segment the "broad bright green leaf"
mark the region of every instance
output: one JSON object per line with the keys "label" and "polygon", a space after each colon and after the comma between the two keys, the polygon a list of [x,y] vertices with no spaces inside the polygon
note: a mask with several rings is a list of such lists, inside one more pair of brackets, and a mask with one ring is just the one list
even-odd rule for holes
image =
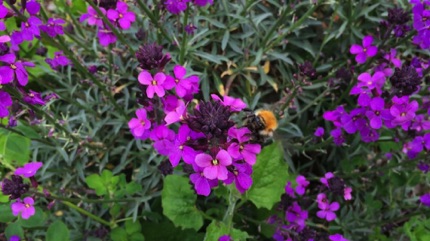
{"label": "broad bright green leaf", "polygon": [[206,234],[204,241],[218,241],[220,236],[226,235],[230,235],[233,240],[236,241],[245,241],[250,236],[245,232],[240,230],[234,229],[232,229],[230,233],[229,228],[229,227],[224,224],[224,223],[216,221],[212,221],[212,223],[207,227]]}
{"label": "broad bright green leaf", "polygon": [[18,166],[22,166],[29,161],[30,151],[30,146],[31,140],[26,137],[3,129],[0,133],[0,154],[3,158],[6,163],[11,164],[15,161]]}
{"label": "broad bright green leaf", "polygon": [[42,209],[39,207],[35,207],[35,214],[28,219],[19,219],[19,224],[25,228],[31,228],[43,226],[46,218],[46,216]]}
{"label": "broad bright green leaf", "polygon": [[20,236],[18,237],[23,238],[24,236],[24,231],[22,227],[22,226],[17,223],[11,223],[6,227],[5,232],[6,236],[8,239],[9,240],[11,236],[15,235],[16,236]]}
{"label": "broad bright green leaf", "polygon": [[46,241],[66,241],[70,240],[70,232],[66,225],[62,222],[62,221],[58,220],[56,221],[50,225],[47,231],[46,237]]}
{"label": "broad bright green leaf", "polygon": [[271,209],[276,202],[280,201],[281,194],[284,192],[284,188],[288,177],[288,167],[283,159],[283,151],[279,143],[274,143],[265,147],[257,157],[257,161],[253,168],[253,175],[252,173],[253,184],[247,193],[250,200],[259,208],[263,207],[269,209]]}
{"label": "broad bright green leaf", "polygon": [[110,232],[110,236],[113,241],[128,241],[128,239],[127,232],[122,228],[117,227]]}
{"label": "broad bright green leaf", "polygon": [[86,178],[86,182],[88,186],[96,191],[96,194],[100,196],[106,194],[107,192],[107,188],[104,184],[101,177],[100,176],[96,174],[92,174]]}
{"label": "broad bright green leaf", "polygon": [[162,193],[162,200],[163,214],[169,218],[175,225],[184,228],[192,228],[196,230],[200,229],[203,224],[203,218],[197,209],[195,205],[196,200],[197,196],[191,188],[188,178],[181,176],[174,175],[170,175],[166,177],[164,183],[164,187]]}
{"label": "broad bright green leaf", "polygon": [[15,219],[17,218],[14,215],[13,217],[12,211],[10,205],[11,204],[0,204],[0,223],[7,223]]}
{"label": "broad bright green leaf", "polygon": [[125,227],[126,233],[130,235],[136,233],[140,232],[141,230],[141,226],[139,222],[138,221],[134,222],[131,220],[127,220],[125,223]]}

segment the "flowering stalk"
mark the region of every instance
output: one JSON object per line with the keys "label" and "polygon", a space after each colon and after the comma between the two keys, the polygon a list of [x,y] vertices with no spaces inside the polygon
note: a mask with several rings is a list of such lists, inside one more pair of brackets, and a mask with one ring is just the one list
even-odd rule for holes
{"label": "flowering stalk", "polygon": [[145,4],[141,1],[143,0],[138,0],[136,1],[139,6],[145,13],[148,16],[151,21],[157,28],[161,33],[170,43],[172,42],[172,38],[168,35],[166,31],[159,23],[159,22],[153,14],[151,10],[147,7],[147,4]]}
{"label": "flowering stalk", "polygon": [[189,6],[185,11],[183,22],[182,31],[182,41],[180,51],[179,60],[179,64],[184,65],[184,61],[186,50],[187,42],[187,38],[188,34],[186,33],[185,28],[187,26],[188,20],[189,10]]}

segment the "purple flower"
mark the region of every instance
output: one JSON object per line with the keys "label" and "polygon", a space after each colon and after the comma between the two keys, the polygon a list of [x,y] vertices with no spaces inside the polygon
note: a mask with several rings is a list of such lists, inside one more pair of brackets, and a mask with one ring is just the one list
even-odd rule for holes
{"label": "purple flower", "polygon": [[166,75],[164,73],[160,72],[155,74],[154,79],[152,76],[149,72],[145,71],[143,71],[139,74],[138,78],[139,82],[143,85],[147,85],[148,86],[146,92],[148,98],[153,98],[155,92],[159,97],[163,97],[165,94],[165,90],[163,85],[166,79]]}
{"label": "purple flower", "polygon": [[107,46],[116,42],[117,41],[117,37],[116,36],[110,29],[106,28],[99,28],[97,35],[99,39],[99,43],[103,46]]}
{"label": "purple flower", "polygon": [[294,224],[298,226],[297,229],[299,231],[304,230],[302,229],[306,226],[305,222],[308,217],[308,213],[306,210],[302,210],[300,206],[299,206],[297,202],[295,202],[287,209],[286,213],[286,217],[287,221]]}
{"label": "purple flower", "polygon": [[372,110],[366,111],[366,115],[370,122],[370,126],[374,129],[380,129],[382,126],[382,120],[389,120],[391,119],[391,115],[389,110],[388,109],[384,109],[385,106],[384,99],[380,97],[374,97],[370,102],[370,109]]}
{"label": "purple flower", "polygon": [[135,21],[135,16],[134,12],[128,12],[128,5],[124,2],[118,1],[116,6],[116,10],[112,9],[108,9],[107,15],[108,19],[112,20],[113,21],[118,21],[119,26],[123,29],[128,29],[131,27],[131,23]]}
{"label": "purple flower", "polygon": [[420,202],[424,205],[430,207],[430,193],[429,193],[422,195],[420,198]]}
{"label": "purple flower", "polygon": [[318,201],[318,206],[321,210],[317,212],[317,216],[322,219],[325,219],[330,222],[331,221],[332,221],[337,218],[336,217],[335,211],[337,211],[340,207],[339,203],[337,202],[333,202],[330,204],[326,199],[324,194],[324,198],[319,200]]}
{"label": "purple flower", "polygon": [[333,123],[336,127],[340,127],[342,125],[341,122],[341,116],[345,114],[346,113],[343,106],[339,106],[334,110],[332,111],[328,111],[324,112],[323,117],[326,120],[333,122]]}
{"label": "purple flower", "polygon": [[0,61],[8,64],[8,65],[0,67],[0,75],[1,79],[0,84],[6,84],[11,82],[15,77],[16,75],[16,78],[21,86],[25,86],[28,82],[28,74],[25,68],[26,67],[32,67],[36,66],[33,63],[29,62],[16,61],[16,56],[13,54],[7,54],[0,57]]}
{"label": "purple flower", "polygon": [[378,92],[378,94],[381,90],[385,82],[385,75],[383,72],[379,71],[377,72],[375,72],[373,76],[366,72],[359,75],[358,78],[359,82],[357,84],[358,87],[366,87],[370,90],[376,89]]}
{"label": "purple flower", "polygon": [[214,179],[215,180],[210,180],[205,177],[203,172],[204,168],[198,167],[197,165],[193,165],[194,171],[196,171],[197,172],[190,175],[190,179],[193,184],[197,194],[205,196],[209,196],[209,195],[211,191],[211,187],[214,187],[218,185],[218,180]]}
{"label": "purple flower", "polygon": [[229,155],[227,151],[221,149],[217,154],[215,158],[212,157],[212,156],[205,153],[198,154],[195,159],[196,164],[200,167],[204,168],[203,172],[205,177],[211,180],[216,179],[223,180],[227,179],[228,175],[228,172],[226,166],[228,166],[232,164],[232,159],[230,155]]}
{"label": "purple flower", "polygon": [[355,60],[359,63],[361,64],[366,62],[367,58],[374,57],[377,53],[378,49],[376,46],[372,46],[373,38],[372,36],[365,36],[362,41],[362,46],[361,46],[357,44],[353,44],[350,49],[350,53],[356,55]]}
{"label": "purple flower", "polygon": [[8,8],[6,8],[3,4],[3,0],[0,4],[0,19],[4,19],[7,15],[9,11]]}
{"label": "purple flower", "polygon": [[320,182],[326,186],[328,188],[329,188],[329,184],[328,180],[334,177],[334,174],[331,172],[327,172],[323,178],[320,178]]}
{"label": "purple flower", "polygon": [[15,235],[12,235],[9,240],[10,241],[20,241],[21,240],[19,236]]}
{"label": "purple flower", "polygon": [[238,112],[246,108],[246,104],[239,98],[235,98],[228,96],[223,96],[223,100],[218,96],[214,94],[211,95],[211,96],[215,101],[219,101],[222,105],[230,107],[230,110],[234,112]]}
{"label": "purple flower", "polygon": [[60,51],[54,53],[54,59],[46,58],[45,62],[49,64],[52,69],[57,70],[58,70],[60,66],[67,66],[71,64],[71,61],[65,56],[64,55],[62,51]]}
{"label": "purple flower", "polygon": [[33,198],[29,197],[27,197],[23,199],[23,201],[22,203],[20,199],[16,200],[16,202],[11,204],[11,207],[13,215],[15,216],[22,215],[20,216],[24,219],[28,219],[35,214],[34,202]]}
{"label": "purple flower", "polygon": [[374,129],[366,127],[362,129],[361,128],[360,133],[361,139],[362,141],[367,143],[377,141],[379,138],[379,132],[378,132]]}
{"label": "purple flower", "polygon": [[166,0],[164,3],[166,8],[170,13],[174,14],[178,14],[186,10],[187,8],[187,3],[191,0]]}
{"label": "purple flower", "polygon": [[[390,112],[393,117],[394,117],[391,123],[395,125],[402,125],[406,124],[408,127],[410,122],[415,116],[415,113],[418,109],[419,106],[417,101],[413,100],[415,101],[413,101],[409,103],[395,104],[390,108]],[[394,103],[394,99],[397,97],[393,97],[393,101]]]}
{"label": "purple flower", "polygon": [[29,178],[34,176],[38,170],[39,169],[42,167],[43,163],[41,162],[31,162],[24,165],[25,166],[16,169],[14,173],[16,175],[21,175],[24,177]]}
{"label": "purple flower", "polygon": [[174,77],[169,75],[166,76],[166,79],[164,84],[164,88],[167,89],[171,89],[175,87],[176,92],[177,96],[183,98],[191,89],[191,82],[186,78],[185,77],[187,71],[184,67],[180,65],[176,65],[173,70],[174,74]]}
{"label": "purple flower", "polygon": [[186,107],[183,101],[179,101],[179,104],[174,111],[167,113],[164,119],[166,123],[166,125],[170,125],[170,124],[184,120],[186,113]]}
{"label": "purple flower", "polygon": [[32,16],[28,18],[27,22],[22,22],[21,25],[21,35],[23,39],[24,40],[28,41],[32,41],[34,37],[38,38],[40,37],[40,33],[39,26],[44,23],[38,18],[34,16]]}
{"label": "purple flower", "polygon": [[356,85],[354,86],[353,86],[350,92],[350,95],[359,95],[357,102],[359,106],[365,107],[369,105],[371,98],[370,96],[372,93],[373,92],[366,87],[365,86],[361,87],[360,87]]}
{"label": "purple flower", "polygon": [[415,130],[418,132],[420,132],[424,130],[430,130],[430,121],[427,120],[425,115],[421,114],[418,115],[414,118],[411,126],[410,129]]}
{"label": "purple flower", "polygon": [[147,119],[147,114],[146,109],[143,108],[136,110],[136,114],[137,118],[132,118],[128,123],[128,125],[132,134],[135,138],[145,140],[149,135],[148,129],[149,130],[151,126],[151,122]]}
{"label": "purple flower", "polygon": [[285,193],[289,196],[293,198],[295,198],[294,188],[293,190],[292,185],[293,184],[289,181],[285,187]]}
{"label": "purple flower", "polygon": [[35,0],[31,0],[27,2],[25,7],[26,7],[27,12],[31,15],[37,15],[39,13],[40,9],[40,4]]}
{"label": "purple flower", "polygon": [[334,143],[339,146],[343,144],[345,141],[345,137],[344,137],[341,129],[339,128],[335,129],[330,132],[330,134],[333,138]]}
{"label": "purple flower", "polygon": [[[97,11],[90,6],[88,6],[87,11],[87,13],[83,14],[80,18],[80,22],[82,22],[86,20],[89,20],[87,21],[90,26],[97,26],[102,27],[103,25],[103,21],[101,17],[99,17]],[[102,13],[102,14],[106,15],[106,10],[103,8],[101,7],[99,8]]]}
{"label": "purple flower", "polygon": [[186,145],[188,138],[190,138],[191,129],[186,125],[182,125],[179,129],[175,140],[173,143],[173,145],[169,154],[169,159],[172,166],[175,167],[178,165],[181,158],[188,164],[192,164],[193,163],[197,153],[194,149]]}
{"label": "purple flower", "polygon": [[317,128],[314,133],[314,136],[319,137],[323,137],[324,133],[324,128],[322,127],[317,127]]}
{"label": "purple flower", "polygon": [[189,24],[185,26],[185,32],[190,35],[194,34],[194,31],[198,28],[192,24]]}
{"label": "purple flower", "polygon": [[310,182],[306,180],[306,178],[304,176],[300,175],[296,178],[297,185],[298,184],[295,190],[298,195],[304,195],[305,191],[306,193],[306,188],[309,184]]}
{"label": "purple flower", "polygon": [[154,141],[153,147],[154,145],[154,147],[161,155],[168,156],[171,150],[171,148],[175,139],[175,132],[164,125],[160,125],[153,128],[153,129],[150,133],[150,139]]}
{"label": "purple flower", "polygon": [[30,90],[30,92],[29,93],[24,95],[23,100],[23,101],[32,105],[45,105],[45,102],[41,96],[41,94],[37,92]]}
{"label": "purple flower", "polygon": [[349,115],[346,113],[342,115],[340,119],[342,124],[343,129],[349,134],[353,134],[358,130],[362,130],[367,123],[367,122],[363,116],[364,116],[365,110],[364,108],[357,108],[352,110]]}
{"label": "purple flower", "polygon": [[345,238],[340,234],[333,234],[335,235],[330,235],[329,237],[330,241],[347,241],[349,240]]}
{"label": "purple flower", "polygon": [[430,165],[421,161],[417,164],[418,169],[419,169],[426,174],[427,173],[430,171]]}
{"label": "purple flower", "polygon": [[259,144],[245,143],[249,141],[251,132],[246,128],[241,128],[237,129],[233,127],[228,130],[228,135],[238,142],[232,142],[228,149],[228,153],[234,158],[238,160],[243,159],[247,164],[254,165],[256,161],[256,155],[261,152],[261,147]]}
{"label": "purple flower", "polygon": [[233,241],[233,239],[228,235],[224,235],[220,237],[219,237],[218,241]]}
{"label": "purple flower", "polygon": [[3,118],[8,116],[9,114],[8,107],[12,105],[13,104],[12,99],[8,93],[2,90],[0,90],[0,118]]}
{"label": "purple flower", "polygon": [[352,194],[351,196],[352,190],[352,188],[350,187],[345,187],[344,190],[344,199],[347,200],[351,200],[352,198]]}
{"label": "purple flower", "polygon": [[389,51],[391,52],[384,55],[384,59],[385,59],[392,63],[395,67],[400,68],[401,68],[402,64],[401,60],[397,58],[396,57],[397,52],[396,49],[392,49]]}
{"label": "purple flower", "polygon": [[251,187],[253,182],[251,177],[252,171],[252,166],[246,163],[242,163],[244,164],[233,164],[233,171],[228,173],[228,178],[223,182],[226,184],[231,184],[234,180],[237,190],[242,194]]}
{"label": "purple flower", "polygon": [[63,26],[66,22],[62,19],[57,19],[49,18],[46,24],[45,25],[41,25],[39,28],[51,37],[53,38],[57,36],[58,35],[63,35],[64,33],[62,24]]}

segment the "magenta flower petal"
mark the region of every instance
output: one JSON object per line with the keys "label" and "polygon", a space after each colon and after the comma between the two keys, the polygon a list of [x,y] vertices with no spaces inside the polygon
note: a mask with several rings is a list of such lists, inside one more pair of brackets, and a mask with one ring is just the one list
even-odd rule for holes
{"label": "magenta flower petal", "polygon": [[353,54],[357,54],[363,52],[363,50],[362,46],[361,46],[357,44],[353,44],[350,48],[350,53]]}
{"label": "magenta flower petal", "polygon": [[186,70],[183,66],[179,65],[176,65],[173,70],[176,78],[181,79],[183,79],[184,78],[186,74]]}
{"label": "magenta flower petal", "polygon": [[372,46],[368,47],[366,52],[367,56],[368,57],[372,57],[376,55],[378,50],[379,49],[375,46]]}
{"label": "magenta flower petal", "polygon": [[3,62],[10,64],[14,63],[16,60],[16,56],[13,54],[6,54],[2,56],[0,56],[0,61]]}
{"label": "magenta flower petal", "polygon": [[[209,196],[211,189],[208,181],[206,178],[202,177],[201,178],[200,174],[196,174],[200,176],[200,179],[199,177],[194,184],[195,184],[195,189],[197,193],[197,194],[205,196]],[[192,175],[194,175],[193,173]]]}
{"label": "magenta flower petal", "polygon": [[11,82],[13,80],[14,76],[14,71],[8,66],[3,66],[1,67],[0,68],[0,84],[7,84]]}
{"label": "magenta flower petal", "polygon": [[24,165],[25,166],[16,169],[14,174],[17,175],[21,175],[27,178],[33,177],[43,164],[42,162],[31,162]]}
{"label": "magenta flower petal", "polygon": [[373,41],[373,37],[371,36],[365,36],[362,41],[363,47],[367,48],[367,47],[371,46],[371,45]]}
{"label": "magenta flower petal", "polygon": [[247,175],[243,173],[239,173],[237,176],[237,180],[242,188],[246,189],[246,190],[250,188],[251,187],[253,182],[251,176],[249,175]]}
{"label": "magenta flower petal", "polygon": [[113,20],[111,21],[115,21],[117,18],[118,20],[119,14],[116,10],[112,9],[110,9],[107,11],[107,15],[108,19]]}
{"label": "magenta flower petal", "polygon": [[221,150],[217,153],[216,158],[220,163],[221,164],[224,166],[226,166],[231,165],[232,161],[232,159],[230,155],[229,155],[227,151],[223,150]]}
{"label": "magenta flower petal", "polygon": [[366,62],[367,56],[364,52],[357,54],[355,58],[356,62],[361,64]]}
{"label": "magenta flower petal", "polygon": [[138,80],[141,84],[146,85],[151,85],[151,83],[153,79],[150,73],[146,71],[144,71],[140,73],[138,77]]}
{"label": "magenta flower petal", "polygon": [[238,159],[242,157],[241,153],[239,151],[240,146],[239,143],[235,143],[235,142],[231,144],[230,145],[227,150],[228,152],[233,158]]}
{"label": "magenta flower petal", "polygon": [[158,72],[160,73],[155,74],[154,79],[155,80],[157,81],[157,85],[162,85],[166,79],[166,75],[164,73]]}
{"label": "magenta flower petal", "polygon": [[328,211],[327,213],[326,211],[326,215],[325,219],[330,222],[331,221],[332,221],[336,219],[336,214],[333,212]]}
{"label": "magenta flower petal", "polygon": [[[211,180],[216,179],[219,175],[218,170],[219,170],[218,166],[209,166],[205,168],[203,172],[205,177]],[[227,175],[226,177],[223,179],[227,179]],[[197,157],[196,159],[196,164],[197,162]]]}
{"label": "magenta flower petal", "polygon": [[213,158],[209,155],[205,153],[200,153],[202,154],[198,154],[195,159],[196,164],[200,167],[207,167],[211,166],[212,162],[211,164]]}

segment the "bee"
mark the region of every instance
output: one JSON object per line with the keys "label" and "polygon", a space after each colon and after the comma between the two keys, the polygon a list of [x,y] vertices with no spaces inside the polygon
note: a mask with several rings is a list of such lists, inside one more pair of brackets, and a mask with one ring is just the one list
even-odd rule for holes
{"label": "bee", "polygon": [[251,141],[259,142],[260,143],[264,143],[266,139],[272,137],[274,132],[278,126],[278,121],[273,112],[269,110],[262,109],[254,112],[254,113],[250,112],[245,118],[246,122],[245,126],[252,132]]}

